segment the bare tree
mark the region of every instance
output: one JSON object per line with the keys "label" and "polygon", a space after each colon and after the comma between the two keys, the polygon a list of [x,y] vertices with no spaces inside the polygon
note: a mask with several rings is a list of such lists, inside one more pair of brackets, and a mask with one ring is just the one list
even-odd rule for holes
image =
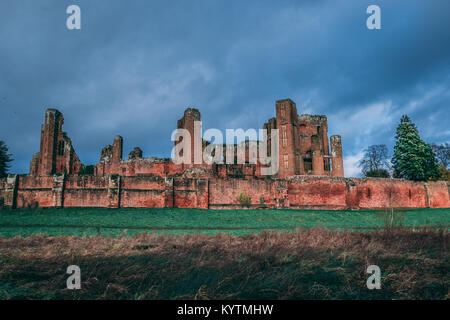
{"label": "bare tree", "polygon": [[429,144],[432,148],[433,152],[434,152],[439,163],[442,167],[447,168],[450,164],[450,147],[449,143],[445,143],[441,145],[437,145],[433,143]]}
{"label": "bare tree", "polygon": [[382,144],[383,145],[372,145],[364,150],[364,157],[359,161],[358,166],[362,169],[362,173],[367,177],[383,177],[387,178],[390,176],[389,173],[390,166],[388,160],[388,149],[386,145]]}

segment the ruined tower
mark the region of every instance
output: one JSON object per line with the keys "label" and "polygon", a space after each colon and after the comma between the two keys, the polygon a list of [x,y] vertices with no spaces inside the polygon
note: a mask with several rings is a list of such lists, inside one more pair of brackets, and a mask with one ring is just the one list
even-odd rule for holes
{"label": "ruined tower", "polygon": [[298,174],[299,170],[299,155],[296,149],[296,124],[297,112],[295,103],[291,99],[280,100],[276,102],[276,121],[279,131],[279,177],[292,176]]}
{"label": "ruined tower", "polygon": [[[295,103],[290,99],[276,100],[276,119],[272,118],[265,124],[263,128],[268,130],[268,137],[271,129],[279,129],[279,166],[278,177],[285,177],[308,174],[323,176],[324,175],[343,176],[342,149],[340,142],[340,138],[333,138],[336,143],[334,147],[337,155],[336,157],[330,156],[329,148],[327,118],[323,115],[310,115],[306,114],[298,115]],[[336,170],[332,172],[330,160],[334,161],[333,166]],[[271,141],[268,141],[268,148],[270,153],[270,147]]]}
{"label": "ruined tower", "polygon": [[[196,153],[195,151],[197,150],[197,161],[203,162],[202,158],[202,141],[200,135],[200,142],[196,141],[195,122],[201,122],[201,116],[199,110],[195,108],[187,108],[184,113],[183,117],[177,121],[177,129],[185,129],[189,132],[191,141],[190,142],[190,155],[191,161],[189,163],[194,164]],[[176,145],[182,141],[180,139],[176,141],[173,143]],[[196,145],[200,143],[200,146]],[[199,129],[201,130],[201,125]]]}
{"label": "ruined tower", "polygon": [[55,109],[50,108],[46,110],[44,123],[41,127],[40,151],[38,153],[34,154],[30,164],[30,174],[35,175],[45,175],[66,173],[67,174],[75,174],[81,169],[81,163],[75,152],[70,139],[65,132],[62,131],[62,127],[64,120],[62,113]]}
{"label": "ruined tower", "polygon": [[337,135],[336,135],[330,137],[331,150],[332,162],[332,176],[344,176],[343,162],[342,147],[341,136]]}

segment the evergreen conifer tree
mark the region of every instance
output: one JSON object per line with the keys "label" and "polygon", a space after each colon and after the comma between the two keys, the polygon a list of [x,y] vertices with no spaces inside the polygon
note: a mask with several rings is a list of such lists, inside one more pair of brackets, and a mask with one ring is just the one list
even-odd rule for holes
{"label": "evergreen conifer tree", "polygon": [[10,163],[13,159],[11,158],[11,154],[8,153],[8,148],[4,142],[0,140],[0,178],[7,176],[9,167],[9,161]]}
{"label": "evergreen conifer tree", "polygon": [[395,137],[396,139],[392,161],[394,171],[393,172],[394,178],[402,178],[417,181],[427,181],[431,179],[435,180],[439,178],[440,174],[437,160],[431,146],[424,142],[420,137],[416,126],[407,115],[403,115],[397,128]]}

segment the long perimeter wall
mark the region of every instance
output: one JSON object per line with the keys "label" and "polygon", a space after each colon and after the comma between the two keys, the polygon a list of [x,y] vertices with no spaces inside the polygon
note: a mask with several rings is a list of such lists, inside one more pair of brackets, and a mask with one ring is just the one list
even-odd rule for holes
{"label": "long perimeter wall", "polygon": [[105,207],[112,208],[143,207],[159,207],[233,209],[242,207],[238,200],[239,194],[243,192],[251,197],[251,208],[340,209],[356,209],[394,207],[399,208],[450,208],[449,184],[445,182],[416,182],[393,179],[367,179],[308,176],[298,176],[282,179],[214,179],[167,178],[155,176],[136,176],[130,177],[114,175],[98,176],[57,175],[51,176],[12,175],[0,180],[0,207],[10,208],[65,207]]}

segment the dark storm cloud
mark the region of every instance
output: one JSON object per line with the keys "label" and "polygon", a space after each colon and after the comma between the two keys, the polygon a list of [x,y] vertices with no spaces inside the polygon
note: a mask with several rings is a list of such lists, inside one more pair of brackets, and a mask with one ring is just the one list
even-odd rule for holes
{"label": "dark storm cloud", "polygon": [[[97,163],[103,145],[112,143],[115,135],[120,134],[125,139],[124,158],[135,145],[144,149],[144,156],[169,156],[171,149],[170,135],[186,106],[200,107],[205,128],[260,128],[265,121],[274,115],[274,100],[289,97],[296,101],[299,113],[328,114],[330,134],[342,134],[347,175],[355,175],[355,164],[364,148],[371,144],[385,143],[392,147],[395,127],[402,113],[408,113],[417,124],[424,139],[438,143],[449,141],[450,63],[450,2],[444,0],[352,1],[127,1],[123,0],[109,1],[31,1],[3,0],[0,5],[0,101],[2,116],[0,120],[0,139],[5,140],[14,156],[12,172],[27,172],[32,153],[38,152],[40,127],[46,107],[58,107],[65,116],[65,130],[71,138],[78,154],[84,163]],[[370,31],[365,27],[366,9],[369,4],[379,4],[382,11],[382,30]],[[66,9],[71,3],[81,6],[82,30],[69,32],[65,27]]]}

